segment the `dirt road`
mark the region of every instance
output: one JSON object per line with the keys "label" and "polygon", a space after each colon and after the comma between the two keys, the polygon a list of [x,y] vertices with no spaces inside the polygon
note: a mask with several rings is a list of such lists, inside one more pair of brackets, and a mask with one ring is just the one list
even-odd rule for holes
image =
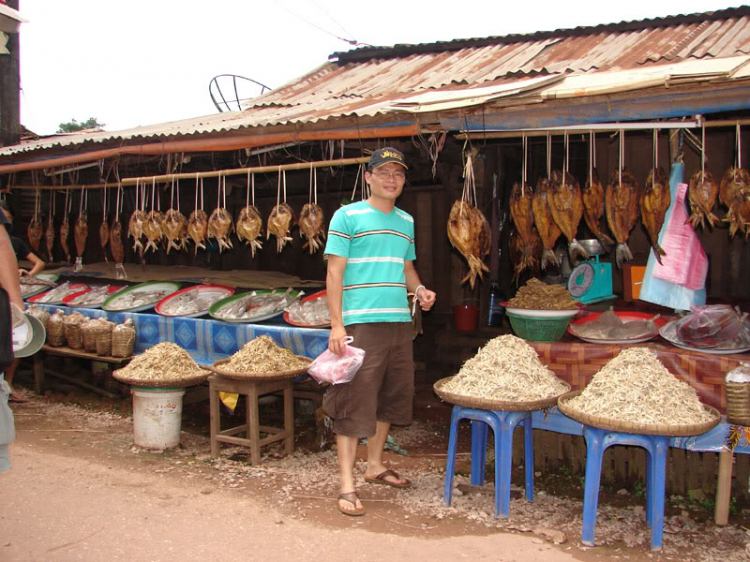
{"label": "dirt road", "polygon": [[416,558],[440,562],[464,560],[501,562],[514,560],[552,562],[574,560],[573,556],[537,538],[507,534],[491,536],[465,536],[427,540],[414,537],[375,533],[360,529],[361,521],[348,519],[337,529],[291,518],[248,493],[221,489],[194,479],[181,479],[168,473],[138,472],[109,463],[48,453],[22,439],[12,448],[13,470],[0,475],[3,508],[0,517],[0,559],[6,562],[53,562],[86,561],[172,562],[240,560],[286,561],[298,559],[337,562],[356,560],[412,561]]}

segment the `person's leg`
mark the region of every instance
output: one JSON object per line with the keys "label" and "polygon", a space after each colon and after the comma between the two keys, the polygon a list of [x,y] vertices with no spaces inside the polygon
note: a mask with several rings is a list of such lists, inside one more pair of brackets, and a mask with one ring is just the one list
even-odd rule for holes
{"label": "person's leg", "polygon": [[373,478],[387,470],[383,463],[383,459],[384,447],[387,439],[391,424],[388,422],[377,421],[376,426],[376,432],[374,436],[367,439],[367,453],[368,451],[367,466],[365,476]]}
{"label": "person's leg", "polygon": [[11,389],[10,398],[14,400],[22,400],[23,396],[20,392],[16,391],[13,387],[12,380],[13,382],[14,375],[20,362],[20,359],[14,359],[10,366],[6,369],[5,374],[5,379]]}
{"label": "person's leg", "polygon": [[[354,480],[354,466],[356,458],[356,454],[359,438],[338,434],[336,435],[337,447],[337,454],[340,476],[340,494],[344,495],[356,491]],[[339,509],[352,513],[362,509],[362,505],[359,499],[354,502],[339,497]]]}

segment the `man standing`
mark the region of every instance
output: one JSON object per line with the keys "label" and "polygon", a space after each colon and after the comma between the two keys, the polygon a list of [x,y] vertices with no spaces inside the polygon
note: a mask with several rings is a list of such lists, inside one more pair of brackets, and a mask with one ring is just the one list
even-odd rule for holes
{"label": "man standing", "polygon": [[383,451],[391,424],[411,424],[414,383],[411,312],[408,305],[407,292],[412,292],[425,312],[434,305],[436,294],[423,286],[414,267],[415,251],[413,217],[394,206],[404,187],[406,166],[403,154],[395,148],[387,147],[373,152],[364,177],[372,192],[367,200],[344,206],[335,213],[331,221],[325,253],[328,260],[326,285],[332,329],[329,339],[329,349],[340,356],[345,353],[344,337],[354,337],[352,345],[365,350],[364,364],[350,383],[330,386],[324,398],[323,409],[334,420],[340,476],[339,510],[346,515],[359,516],[365,512],[355,490],[353,472],[359,438],[368,437],[366,482],[401,488],[408,487],[411,483],[383,465]]}

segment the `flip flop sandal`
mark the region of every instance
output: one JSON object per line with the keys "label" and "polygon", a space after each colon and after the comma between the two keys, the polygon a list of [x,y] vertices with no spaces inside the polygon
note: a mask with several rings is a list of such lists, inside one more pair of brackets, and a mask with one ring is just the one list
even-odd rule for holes
{"label": "flip flop sandal", "polygon": [[[366,511],[364,507],[356,508],[356,503],[359,498],[357,492],[351,492],[345,493],[339,495],[337,503],[338,508],[341,513],[348,516],[363,516]],[[338,501],[342,501],[342,500],[351,504],[356,509],[352,510],[347,510],[342,508]]]}
{"label": "flip flop sandal", "polygon": [[[411,482],[407,479],[403,479],[393,470],[389,469],[374,477],[369,477],[365,476],[364,480],[371,484],[384,485],[399,489],[407,488],[411,486]],[[390,476],[402,482],[401,483],[391,482],[385,478]]]}

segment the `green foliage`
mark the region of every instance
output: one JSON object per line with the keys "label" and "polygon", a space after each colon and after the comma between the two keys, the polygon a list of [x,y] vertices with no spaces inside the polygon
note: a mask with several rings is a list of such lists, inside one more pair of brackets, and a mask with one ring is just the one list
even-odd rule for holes
{"label": "green foliage", "polygon": [[64,123],[60,123],[57,133],[70,133],[88,129],[102,129],[106,124],[100,123],[95,117],[91,117],[87,120],[79,123],[76,119],[72,119],[70,122]]}

